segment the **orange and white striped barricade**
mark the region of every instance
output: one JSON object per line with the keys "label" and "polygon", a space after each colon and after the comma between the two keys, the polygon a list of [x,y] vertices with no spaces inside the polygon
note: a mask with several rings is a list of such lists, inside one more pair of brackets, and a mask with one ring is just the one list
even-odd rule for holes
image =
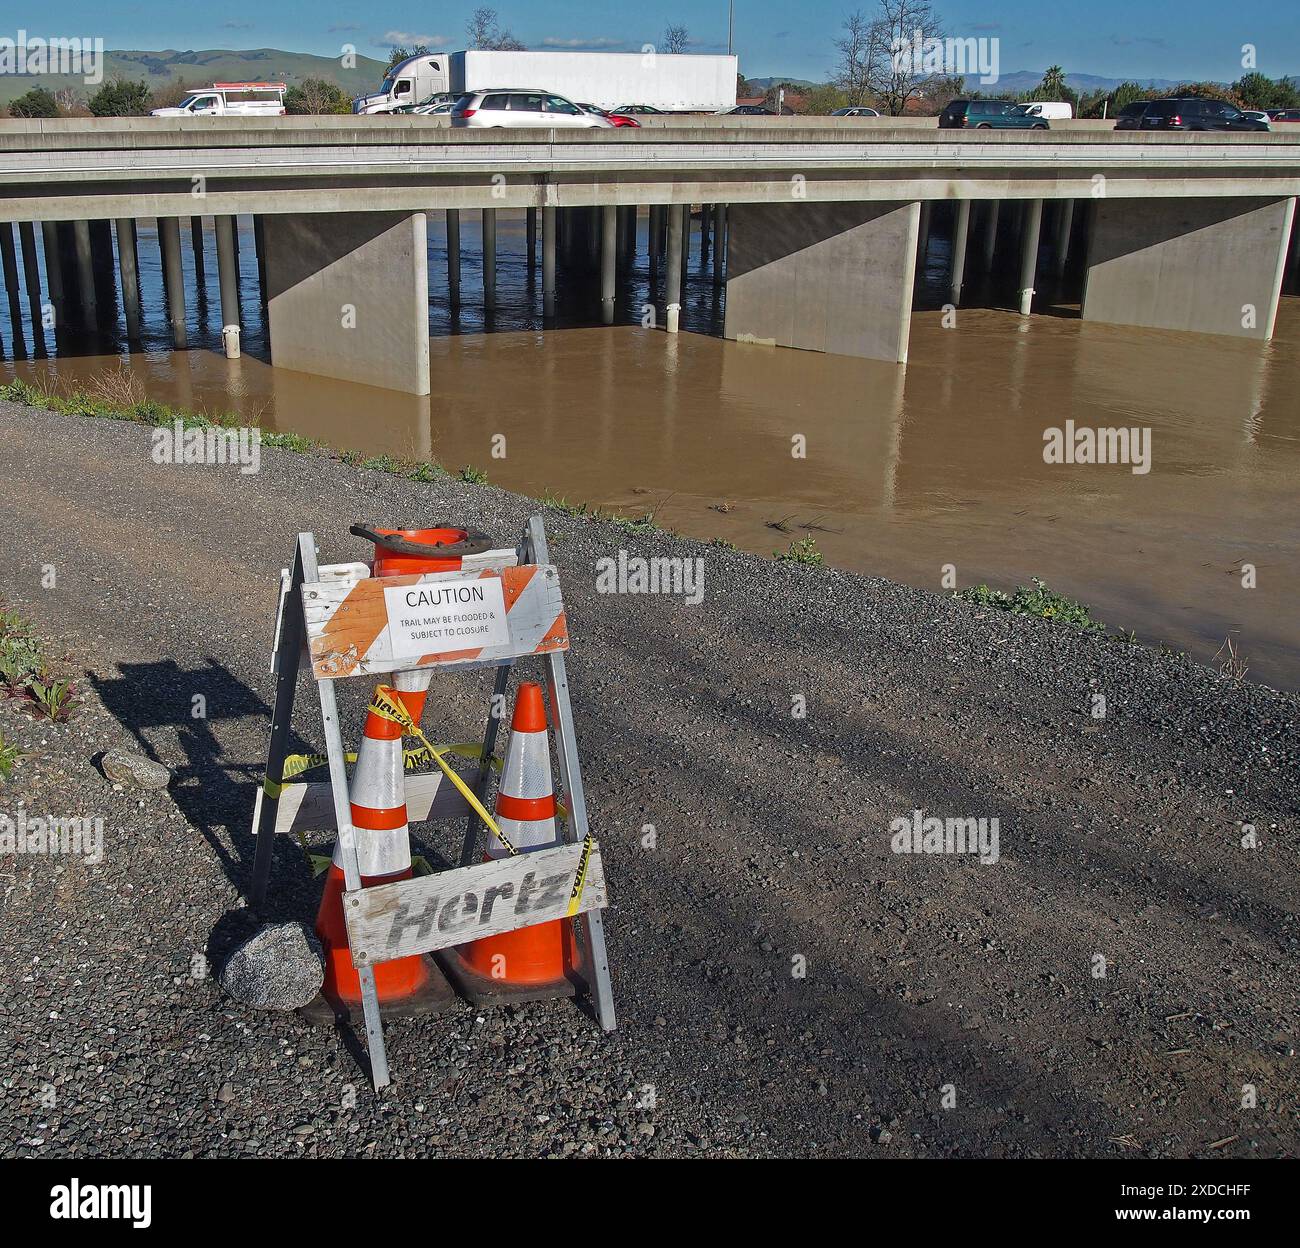
{"label": "orange and white striped barricade", "polygon": [[[550,562],[543,520],[533,516],[517,549],[488,550],[464,557],[457,571],[375,575],[365,562],[318,567],[314,535],[300,533],[292,568],[283,572],[273,665],[277,683],[265,783],[258,791],[253,820],[256,844],[250,901],[264,908],[275,834],[336,829],[348,946],[358,977],[373,1083],[377,1090],[390,1082],[374,967],[558,919],[574,922],[582,947],[580,981],[604,1032],[616,1027],[602,916],[607,892],[599,844],[590,831],[565,663],[569,640],[558,571]],[[471,783],[460,776],[405,709],[403,700],[381,683],[369,710],[390,717],[429,750],[440,770],[404,777],[407,822],[467,817],[460,865],[445,871],[364,887],[334,684],[339,679],[495,667],[493,706],[486,715],[478,771]],[[567,813],[560,844],[520,855],[485,807],[499,720],[514,665],[529,659],[541,660],[554,732],[560,792]],[[288,784],[285,772],[297,675],[304,663],[311,669],[319,695],[329,783]],[[503,855],[476,862],[479,826],[485,827]]]}

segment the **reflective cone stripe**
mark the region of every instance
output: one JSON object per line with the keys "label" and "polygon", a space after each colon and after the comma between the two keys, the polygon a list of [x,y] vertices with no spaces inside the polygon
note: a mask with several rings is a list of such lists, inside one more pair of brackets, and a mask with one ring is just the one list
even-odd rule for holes
{"label": "reflective cone stripe", "polygon": [[[546,719],[541,685],[523,682],[518,689],[495,808],[497,823],[519,852],[524,853],[559,844]],[[571,923],[565,920],[553,920],[473,942],[459,950],[464,963],[479,975],[507,985],[543,986],[566,981],[566,972],[575,962]],[[493,859],[507,856],[507,850],[494,838],[488,841],[486,856]]]}

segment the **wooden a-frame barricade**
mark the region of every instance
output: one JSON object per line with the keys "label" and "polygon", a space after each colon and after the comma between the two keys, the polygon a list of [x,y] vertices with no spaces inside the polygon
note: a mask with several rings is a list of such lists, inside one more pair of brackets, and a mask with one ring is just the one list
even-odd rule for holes
{"label": "wooden a-frame barricade", "polygon": [[[374,1087],[380,1090],[390,1078],[373,968],[379,962],[429,952],[557,918],[575,918],[584,953],[580,974],[599,1024],[607,1033],[616,1027],[601,910],[607,900],[599,844],[591,838],[565,663],[568,638],[557,570],[550,563],[542,517],[533,516],[517,549],[500,549],[464,557],[461,571],[374,578],[362,562],[318,567],[314,535],[300,532],[292,566],[283,576],[273,656],[276,690],[265,782],[258,790],[252,822],[256,840],[250,900],[254,910],[264,909],[276,835],[336,829],[345,880],[343,903],[350,951],[361,983],[363,1015]],[[492,667],[497,670],[473,792],[480,803],[485,802],[500,716],[514,663],[533,655],[542,659],[556,745],[560,796],[567,809],[561,846],[476,863],[480,819],[440,770],[405,775],[408,822],[467,816],[459,867],[363,890],[351,816],[345,754],[334,685],[336,680],[433,666],[434,670]],[[499,577],[510,638],[505,644],[412,657],[401,652],[386,614],[384,588]],[[297,679],[304,663],[312,670],[319,696],[329,783],[288,784],[284,779]],[[489,908],[488,897],[506,900]]]}

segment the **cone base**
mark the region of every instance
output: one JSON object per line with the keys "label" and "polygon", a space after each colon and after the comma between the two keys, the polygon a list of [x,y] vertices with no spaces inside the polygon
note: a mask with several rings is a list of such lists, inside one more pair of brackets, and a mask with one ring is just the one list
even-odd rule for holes
{"label": "cone base", "polygon": [[[416,990],[396,1000],[380,1003],[380,1017],[386,1020],[430,1014],[439,1014],[462,1008],[462,1004],[452,986],[432,958],[423,954],[420,959],[427,973],[426,982]],[[339,1023],[362,1024],[363,1012],[360,1000],[345,1000],[322,992],[306,1005],[298,1009],[298,1014],[313,1025],[335,1025]]]}
{"label": "cone base", "polygon": [[435,955],[440,966],[457,991],[475,1007],[485,1007],[573,997],[586,990],[586,982],[576,970],[567,970],[564,977],[550,982],[514,984],[482,975],[467,965],[457,947],[440,951]]}

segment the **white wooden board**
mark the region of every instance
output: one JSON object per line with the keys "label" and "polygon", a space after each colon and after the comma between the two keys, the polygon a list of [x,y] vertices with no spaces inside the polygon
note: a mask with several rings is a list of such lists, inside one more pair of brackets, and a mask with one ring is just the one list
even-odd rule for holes
{"label": "white wooden board", "polygon": [[[343,894],[343,903],[353,961],[359,966],[436,950],[566,916],[572,887],[583,854],[583,844],[574,843]],[[575,914],[605,907],[607,898],[599,845],[593,842],[583,893]]]}
{"label": "white wooden board", "polygon": [[[334,807],[331,784],[327,782],[290,783],[284,786],[277,806],[275,832],[304,833],[337,830],[337,820]],[[427,820],[459,818],[469,814],[470,808],[461,794],[440,772],[405,775],[405,796],[409,825]]]}

